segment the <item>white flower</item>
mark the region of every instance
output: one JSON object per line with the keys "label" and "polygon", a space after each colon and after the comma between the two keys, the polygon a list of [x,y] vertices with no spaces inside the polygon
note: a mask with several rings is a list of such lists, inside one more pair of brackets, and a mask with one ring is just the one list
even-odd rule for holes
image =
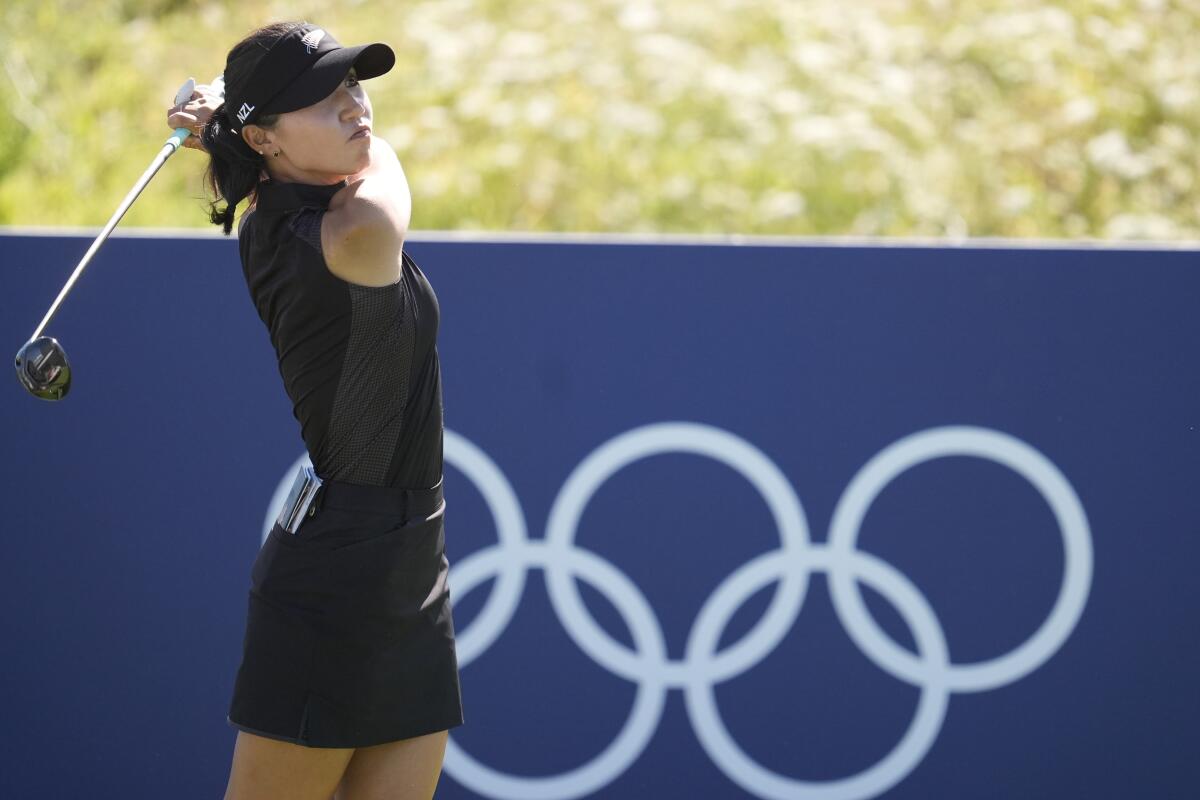
{"label": "white flower", "polygon": [[412,127],[404,124],[389,126],[384,133],[385,140],[397,151],[405,150],[412,145],[415,140],[415,133]]}
{"label": "white flower", "polygon": [[1183,81],[1176,83],[1172,83],[1162,87],[1158,91],[1158,96],[1163,105],[1174,111],[1184,111],[1200,104],[1200,88],[1194,83],[1195,77],[1190,81]]}
{"label": "white flower", "polygon": [[544,129],[554,120],[558,106],[556,99],[549,95],[538,95],[533,97],[525,104],[524,115],[525,122],[535,129]]}
{"label": "white flower", "polygon": [[798,116],[808,111],[810,104],[808,98],[800,92],[792,89],[786,89],[772,93],[767,102],[773,110],[782,115],[789,116]]}
{"label": "white flower", "polygon": [[671,176],[661,183],[660,190],[661,194],[668,199],[674,201],[680,201],[694,194],[696,190],[695,182],[691,177],[686,175],[677,174]]}
{"label": "white flower", "polygon": [[845,56],[843,52],[826,44],[815,41],[799,43],[793,47],[790,55],[793,61],[804,71],[820,77],[837,67]]}
{"label": "white flower", "polygon": [[1177,227],[1173,221],[1160,215],[1127,213],[1117,215],[1110,219],[1105,227],[1104,234],[1106,238],[1123,239],[1135,238],[1152,239],[1168,239],[1173,238],[1178,234]]}
{"label": "white flower", "polygon": [[810,116],[793,122],[790,127],[791,137],[799,144],[821,146],[830,145],[839,142],[842,138],[842,129],[837,121],[827,116]]}
{"label": "white flower", "polygon": [[627,30],[634,31],[641,31],[651,29],[658,25],[660,18],[659,12],[653,3],[635,0],[634,2],[627,2],[623,7],[617,17],[618,24]]}
{"label": "white flower", "polygon": [[1032,203],[1034,199],[1034,193],[1030,188],[1023,186],[1013,186],[1005,189],[998,198],[999,205],[1005,214],[1013,216],[1023,213]]}
{"label": "white flower", "polygon": [[468,119],[486,117],[490,109],[497,101],[497,96],[493,88],[485,84],[472,84],[459,94],[455,103],[455,109],[460,116]]}
{"label": "white flower", "polygon": [[757,208],[760,216],[767,221],[773,221],[797,217],[803,212],[806,206],[804,197],[799,192],[774,190],[766,193],[759,201]]}
{"label": "white flower", "polygon": [[1080,125],[1091,121],[1097,116],[1097,107],[1094,101],[1087,97],[1079,96],[1071,99],[1060,111],[1060,118],[1063,123],[1069,125]]}
{"label": "white flower", "polygon": [[624,101],[617,101],[606,108],[605,121],[619,130],[627,131],[641,136],[656,137],[661,133],[664,127],[664,123],[659,113],[649,108]]}
{"label": "white flower", "polygon": [[537,32],[515,30],[505,33],[497,45],[497,53],[502,57],[512,59],[536,59],[545,54],[548,48],[545,36]]}
{"label": "white flower", "polygon": [[1130,179],[1136,179],[1144,176],[1151,171],[1152,165],[1147,157],[1132,153],[1125,137],[1120,131],[1112,130],[1090,140],[1085,147],[1088,158],[1097,169]]}

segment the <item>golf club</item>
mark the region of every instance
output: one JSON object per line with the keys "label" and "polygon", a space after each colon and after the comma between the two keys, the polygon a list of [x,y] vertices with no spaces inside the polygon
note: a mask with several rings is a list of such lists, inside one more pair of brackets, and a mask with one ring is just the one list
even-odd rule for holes
{"label": "golf club", "polygon": [[[170,156],[174,154],[192,132],[186,128],[177,128],[162,147],[158,154],[125,198],[81,260],[27,343],[18,352],[15,358],[16,371],[21,384],[35,397],[52,401],[63,399],[68,393],[71,383],[71,367],[64,349],[56,339],[41,335],[61,304],[96,252],[151,179]],[[189,78],[175,95],[175,104],[183,103],[190,99],[196,85],[194,78]],[[224,88],[221,80],[219,91]]]}

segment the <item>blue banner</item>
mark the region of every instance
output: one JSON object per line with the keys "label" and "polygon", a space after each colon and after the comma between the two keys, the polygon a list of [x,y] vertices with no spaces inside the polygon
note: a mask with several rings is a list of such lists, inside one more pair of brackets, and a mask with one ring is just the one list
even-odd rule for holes
{"label": "blue banner", "polygon": [[[1198,253],[1185,250],[418,240],[407,246],[440,298],[446,441],[446,533],[467,723],[452,734],[438,797],[522,800],[586,798],[1190,798],[1198,716],[1200,512]],[[59,404],[32,399],[11,375],[0,397],[7,428],[3,476],[4,740],[0,796],[214,798],[225,789],[235,732],[224,721],[242,643],[250,566],[304,450],[264,327],[250,304],[233,239],[115,236],[104,245],[47,331],[64,345],[75,369],[71,394]],[[90,243],[91,236],[0,235],[3,339],[16,354]]]}

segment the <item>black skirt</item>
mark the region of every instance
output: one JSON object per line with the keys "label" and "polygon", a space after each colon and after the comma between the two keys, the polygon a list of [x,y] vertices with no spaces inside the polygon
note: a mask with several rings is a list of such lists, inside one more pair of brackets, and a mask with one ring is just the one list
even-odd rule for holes
{"label": "black skirt", "polygon": [[410,491],[326,481],[314,501],[314,510],[293,534],[275,524],[253,564],[243,651],[227,721],[237,729],[310,747],[348,748],[369,746],[444,730],[461,724],[463,719],[444,543],[444,508],[440,483],[433,489]]}

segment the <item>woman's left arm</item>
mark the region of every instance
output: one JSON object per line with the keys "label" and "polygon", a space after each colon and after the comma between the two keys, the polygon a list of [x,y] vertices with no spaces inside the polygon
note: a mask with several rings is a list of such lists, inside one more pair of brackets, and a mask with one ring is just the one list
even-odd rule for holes
{"label": "woman's left arm", "polygon": [[[370,164],[360,172],[350,176],[345,190],[352,194],[369,196],[377,202],[387,203],[404,221],[405,230],[411,215],[411,194],[404,170],[392,147],[384,139],[372,135],[369,148]],[[355,188],[350,188],[359,181],[365,185]]]}
{"label": "woman's left arm", "polygon": [[401,276],[403,243],[411,217],[411,201],[408,184],[399,160],[390,146],[383,140],[372,136],[369,167],[349,177],[347,185],[334,194],[322,223],[322,245],[326,261],[332,271],[347,280],[367,285],[387,285],[395,282]]}

